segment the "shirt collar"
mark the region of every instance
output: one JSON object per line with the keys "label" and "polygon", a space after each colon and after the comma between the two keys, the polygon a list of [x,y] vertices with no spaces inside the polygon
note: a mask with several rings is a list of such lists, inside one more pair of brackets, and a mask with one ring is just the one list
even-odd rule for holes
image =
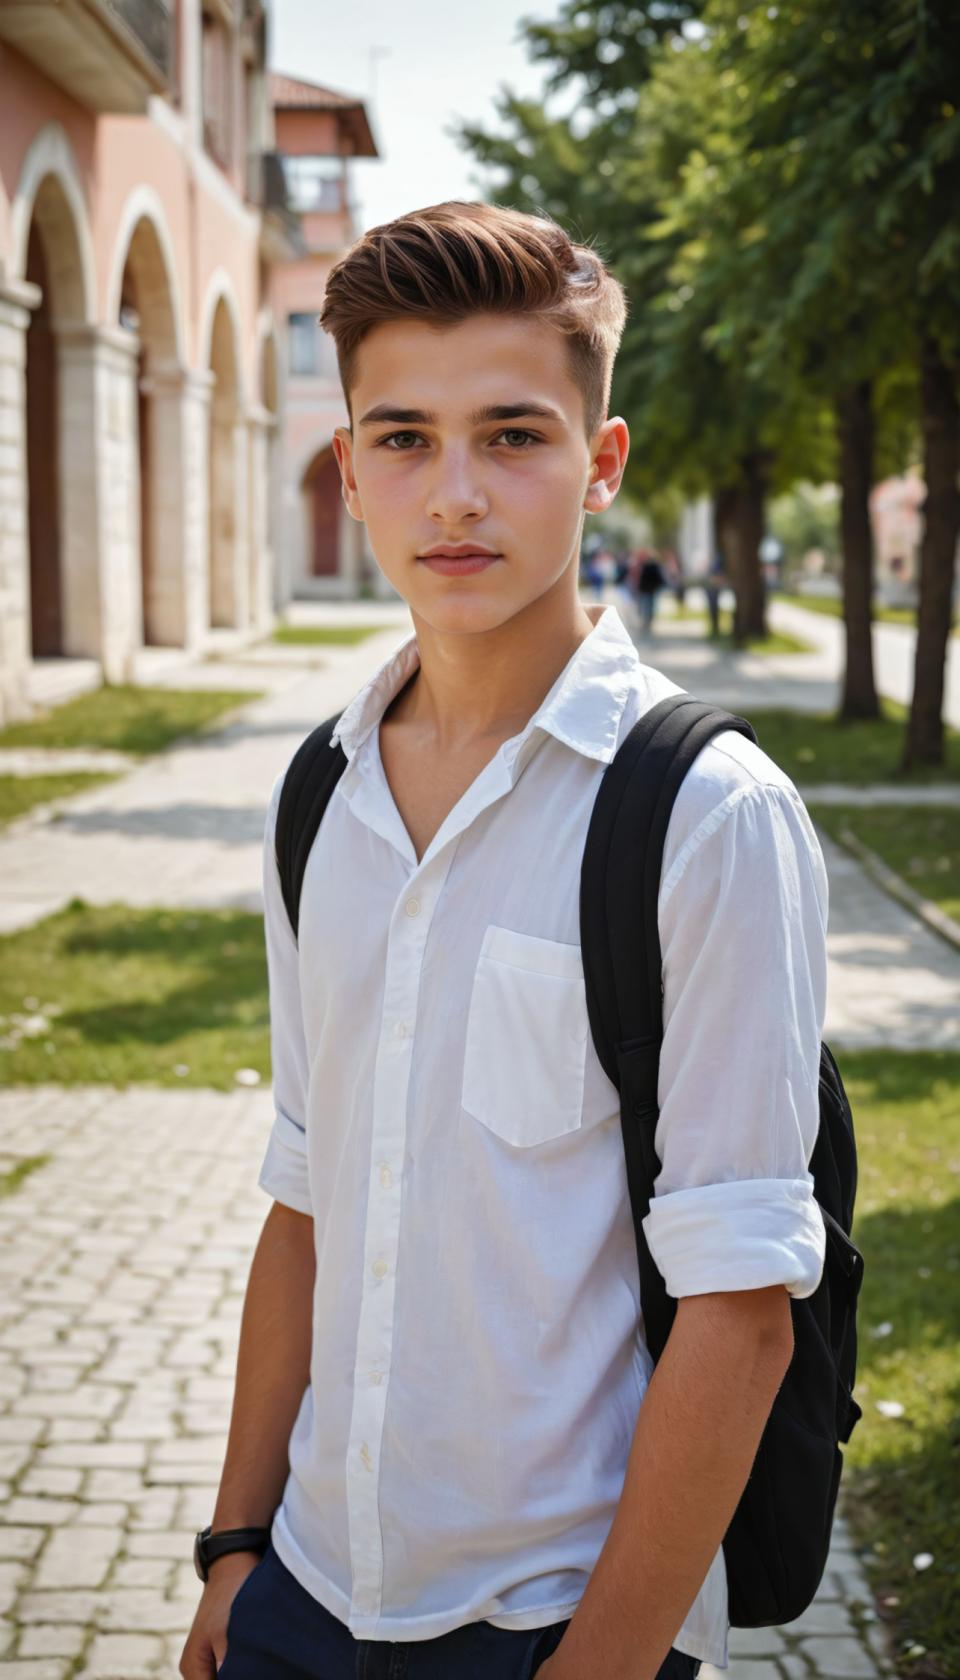
{"label": "shirt collar", "polygon": [[[640,667],[638,652],[615,606],[591,605],[584,608],[595,626],[575,651],[522,731],[503,746],[507,758],[512,762],[534,730],[542,730],[584,755],[609,764],[616,751],[623,709]],[[340,744],[348,760],[352,760],[394,698],[420,664],[415,633],[410,635],[365,683],[344,710],[332,737],[332,744]]]}

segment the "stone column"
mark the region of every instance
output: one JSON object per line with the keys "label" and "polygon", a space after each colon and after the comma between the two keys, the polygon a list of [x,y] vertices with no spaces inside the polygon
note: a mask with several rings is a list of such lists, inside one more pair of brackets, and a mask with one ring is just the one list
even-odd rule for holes
{"label": "stone column", "polygon": [[137,452],[137,391],[139,340],[125,329],[82,324],[57,326],[60,401],[60,502],[64,653],[99,658],[107,682],[132,681],[135,655],[143,640],[142,595],[140,576],[139,462]]}
{"label": "stone column", "polygon": [[181,417],[183,460],[183,564],[185,611],[185,647],[197,652],[207,643],[210,624],[210,443],[211,399],[215,376],[209,371],[191,371],[184,374],[181,395]]}
{"label": "stone column", "polygon": [[247,426],[232,400],[219,400],[215,390],[210,417],[210,583],[211,621],[215,627],[246,628],[250,617],[249,561],[248,452]]}
{"label": "stone column", "polygon": [[206,463],[208,450],[207,417],[210,375],[195,376],[178,363],[155,364],[139,386],[149,405],[150,454],[149,537],[151,564],[144,587],[144,615],[149,641],[160,645],[199,648],[204,637],[208,608],[206,589],[207,543]]}
{"label": "stone column", "polygon": [[26,335],[32,310],[41,301],[40,289],[30,283],[7,282],[0,287],[0,723],[28,716],[27,683],[31,658],[28,511],[25,408]]}
{"label": "stone column", "polygon": [[249,432],[249,561],[250,623],[253,628],[266,631],[273,621],[273,580],[275,561],[273,549],[273,510],[275,498],[274,469],[277,424],[275,416],[264,406],[248,410],[247,421]]}

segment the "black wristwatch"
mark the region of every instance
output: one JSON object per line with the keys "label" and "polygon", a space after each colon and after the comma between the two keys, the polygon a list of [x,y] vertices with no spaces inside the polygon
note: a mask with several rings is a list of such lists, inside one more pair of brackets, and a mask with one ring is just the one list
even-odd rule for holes
{"label": "black wristwatch", "polygon": [[195,1570],[200,1580],[206,1582],[209,1577],[209,1568],[213,1561],[226,1553],[239,1550],[254,1551],[263,1554],[270,1542],[271,1528],[252,1527],[221,1530],[214,1534],[209,1525],[195,1536],[193,1557]]}

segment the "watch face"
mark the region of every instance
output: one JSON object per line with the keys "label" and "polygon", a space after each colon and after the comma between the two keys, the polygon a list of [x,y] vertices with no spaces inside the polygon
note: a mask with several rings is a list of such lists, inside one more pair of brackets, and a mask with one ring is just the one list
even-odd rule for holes
{"label": "watch face", "polygon": [[195,1570],[199,1578],[204,1581],[208,1578],[203,1563],[201,1547],[201,1542],[205,1531],[200,1531],[195,1536],[193,1554],[193,1558]]}

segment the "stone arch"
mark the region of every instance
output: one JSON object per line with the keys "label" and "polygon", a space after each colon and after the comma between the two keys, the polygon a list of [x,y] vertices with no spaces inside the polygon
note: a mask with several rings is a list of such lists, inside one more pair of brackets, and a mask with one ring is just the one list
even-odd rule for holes
{"label": "stone arch", "polygon": [[140,186],[130,195],[121,218],[107,289],[107,319],[113,323],[119,319],[125,288],[132,278],[139,304],[140,336],[153,363],[166,362],[182,365],[185,360],[182,314],[175,257],[161,202],[155,192],[147,186]]}
{"label": "stone arch", "polygon": [[183,338],[173,251],[160,205],[151,189],[142,187],[133,192],[122,216],[107,293],[110,324],[125,330],[130,348],[128,406],[130,417],[125,478],[129,486],[128,528],[131,542],[132,588],[139,598],[137,618],[146,645],[183,645],[186,635],[185,579],[182,548],[183,455],[181,441],[182,415],[179,402],[182,377]]}
{"label": "stone arch", "polygon": [[10,274],[14,280],[27,279],[28,251],[31,232],[36,223],[52,258],[50,265],[51,298],[59,321],[76,323],[93,321],[96,309],[96,272],[93,242],[87,207],[70,144],[60,125],[51,121],[37,133],[25,156],[10,214],[11,247]]}
{"label": "stone arch", "polygon": [[75,424],[78,382],[72,339],[92,321],[96,309],[93,251],[87,209],[67,139],[57,124],[48,124],[35,138],[26,155],[11,210],[11,277],[34,287],[34,303],[26,333],[21,423],[25,465],[26,539],[23,570],[23,594],[28,604],[30,657],[36,658],[100,652],[100,626],[96,591],[89,588],[90,567],[96,568],[96,516],[89,490],[89,442],[94,428]]}

